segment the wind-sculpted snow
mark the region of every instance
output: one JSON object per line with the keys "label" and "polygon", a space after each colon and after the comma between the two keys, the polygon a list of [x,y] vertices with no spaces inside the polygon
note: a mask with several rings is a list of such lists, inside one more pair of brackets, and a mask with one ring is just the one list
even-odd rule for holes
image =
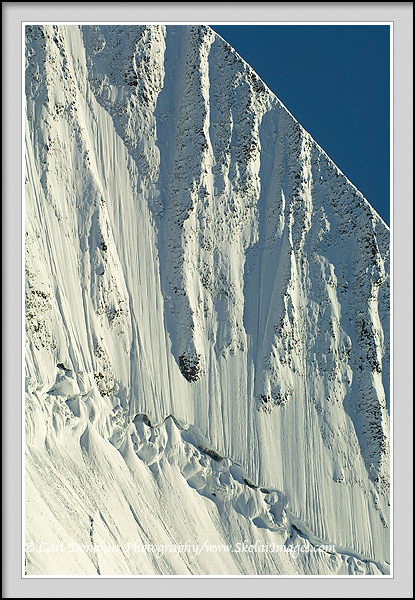
{"label": "wind-sculpted snow", "polygon": [[245,539],[288,544],[297,537],[311,544],[334,544],[338,550],[295,557],[286,553],[201,553],[193,558],[120,551],[89,557],[78,552],[45,555],[35,551],[26,557],[28,573],[109,574],[376,574],[389,572],[389,230],[368,203],[237,53],[207,26],[90,26],[26,26],[26,482],[26,539],[30,542],[69,540],[82,544],[99,539],[123,546],[129,542],[182,544],[190,539],[233,545]]}

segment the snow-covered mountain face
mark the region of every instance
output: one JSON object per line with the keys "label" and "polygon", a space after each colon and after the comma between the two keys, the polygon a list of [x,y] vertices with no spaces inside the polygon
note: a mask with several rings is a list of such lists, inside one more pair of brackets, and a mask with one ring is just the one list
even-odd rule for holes
{"label": "snow-covered mountain face", "polygon": [[[389,569],[389,229],[374,210],[236,52],[207,26],[151,26],[26,26],[26,539],[35,549],[25,555],[27,574],[387,574]],[[305,553],[236,550],[240,544],[308,545]],[[181,545],[200,544],[200,552],[138,551],[128,544]],[[57,551],[39,551],[40,544],[57,545]],[[319,544],[335,545],[335,550],[315,551]],[[92,544],[96,551],[72,551]]]}

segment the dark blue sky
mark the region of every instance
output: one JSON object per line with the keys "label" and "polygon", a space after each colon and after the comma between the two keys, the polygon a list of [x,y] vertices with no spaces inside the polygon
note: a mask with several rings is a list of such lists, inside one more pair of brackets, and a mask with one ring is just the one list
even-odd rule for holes
{"label": "dark blue sky", "polygon": [[389,26],[383,25],[212,25],[213,29],[223,37],[251,66],[356,187],[360,190],[386,223],[390,223],[390,51]]}

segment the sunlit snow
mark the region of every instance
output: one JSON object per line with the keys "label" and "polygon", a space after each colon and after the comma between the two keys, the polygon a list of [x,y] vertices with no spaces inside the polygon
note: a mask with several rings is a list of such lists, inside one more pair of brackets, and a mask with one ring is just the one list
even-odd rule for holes
{"label": "sunlit snow", "polygon": [[[388,574],[389,565],[389,230],[374,210],[238,54],[207,26],[47,26],[26,26],[26,197],[26,454],[25,537],[30,549],[25,556],[27,574],[116,575],[190,574],[203,575]],[[337,550],[294,555],[289,552],[235,551],[245,540],[250,544],[332,544]],[[234,551],[168,552],[134,551],[134,545],[185,545],[230,546]],[[74,548],[101,545],[100,551],[70,551]]]}

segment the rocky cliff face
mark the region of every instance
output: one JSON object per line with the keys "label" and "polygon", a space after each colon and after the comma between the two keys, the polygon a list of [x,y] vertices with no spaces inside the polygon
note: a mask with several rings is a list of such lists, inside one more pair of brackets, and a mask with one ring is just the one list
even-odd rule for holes
{"label": "rocky cliff face", "polygon": [[[389,568],[389,230],[369,204],[236,52],[207,26],[26,26],[26,539],[32,543],[119,544],[120,552],[29,552],[26,557],[27,573],[118,574],[286,574],[387,573]],[[127,551],[124,545],[138,540],[144,544],[183,544],[188,540],[228,545],[240,542],[334,544],[337,550],[295,557],[285,552],[201,552],[195,557]]]}

